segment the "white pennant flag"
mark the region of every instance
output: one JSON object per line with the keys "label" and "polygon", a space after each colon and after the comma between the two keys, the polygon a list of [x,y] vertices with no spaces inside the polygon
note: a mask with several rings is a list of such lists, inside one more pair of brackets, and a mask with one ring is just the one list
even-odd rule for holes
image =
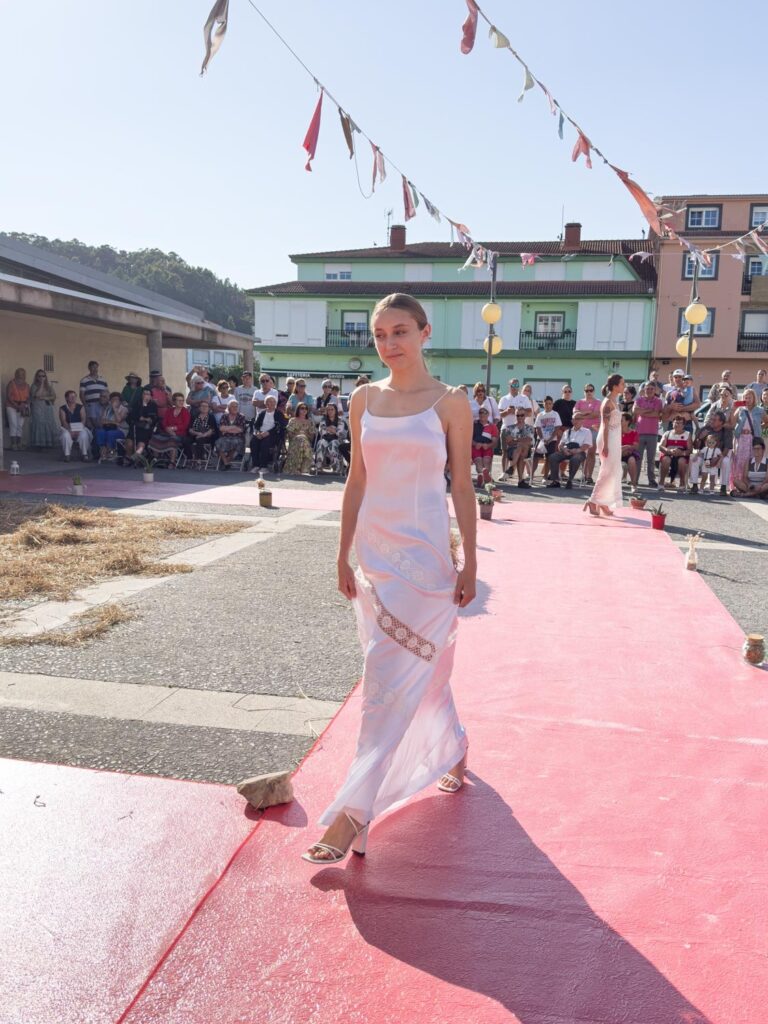
{"label": "white pennant flag", "polygon": [[518,102],[522,102],[526,92],[535,86],[535,80],[527,66],[525,68],[525,77],[522,91],[518,98]]}
{"label": "white pennant flag", "polygon": [[[227,29],[229,0],[216,0],[205,24],[204,29],[205,55],[200,74],[204,74],[208,64],[220,47]],[[218,25],[213,33],[214,24]]]}

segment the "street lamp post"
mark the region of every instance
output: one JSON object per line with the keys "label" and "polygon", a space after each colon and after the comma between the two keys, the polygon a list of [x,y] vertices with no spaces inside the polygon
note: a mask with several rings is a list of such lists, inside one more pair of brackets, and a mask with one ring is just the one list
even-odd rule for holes
{"label": "street lamp post", "polygon": [[680,356],[685,355],[686,361],[685,374],[691,374],[692,357],[695,353],[697,346],[694,335],[695,327],[704,323],[708,314],[707,307],[700,302],[698,292],[699,264],[698,259],[694,259],[694,265],[690,301],[684,312],[684,318],[688,324],[688,332],[680,337],[676,345],[676,350]]}
{"label": "street lamp post", "polygon": [[481,317],[488,326],[488,334],[483,343],[483,347],[487,355],[486,376],[486,396],[491,397],[492,358],[500,353],[502,349],[502,339],[495,333],[495,326],[501,318],[502,314],[501,308],[495,300],[497,264],[495,258],[492,263],[490,301],[483,306],[481,313]]}

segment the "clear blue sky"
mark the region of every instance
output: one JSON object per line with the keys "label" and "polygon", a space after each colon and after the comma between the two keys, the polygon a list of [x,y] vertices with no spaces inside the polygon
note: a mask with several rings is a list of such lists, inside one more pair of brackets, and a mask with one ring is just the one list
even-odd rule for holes
{"label": "clear blue sky", "polygon": [[[205,78],[197,76],[203,52],[202,27],[213,0],[38,0],[5,5],[3,12],[3,155],[0,161],[1,228],[129,248],[154,247],[171,250],[246,287],[294,279],[290,253],[385,243],[386,210],[402,220],[401,182],[395,173],[367,202],[360,194],[333,106],[326,103],[314,173],[305,173],[302,142],[318,95],[312,82],[244,0],[230,0],[230,29]],[[596,161],[593,171],[571,163],[572,129],[560,143],[543,94],[536,88],[517,104],[523,74],[510,54],[492,49],[482,20],[473,53],[459,53],[460,27],[467,13],[464,0],[333,0],[261,0],[259,6],[351,114],[439,208],[484,240],[555,238],[562,218],[582,221],[585,237],[638,236],[645,223],[631,198],[612,173]],[[694,6],[671,0],[631,4],[613,0],[485,1],[484,8],[551,91],[612,161],[631,172],[651,194],[767,191],[768,150],[757,85],[766,8],[756,0],[702,0]],[[412,240],[448,240],[448,232],[422,212],[407,227]],[[362,141],[360,171],[367,190],[371,167],[369,143]]]}

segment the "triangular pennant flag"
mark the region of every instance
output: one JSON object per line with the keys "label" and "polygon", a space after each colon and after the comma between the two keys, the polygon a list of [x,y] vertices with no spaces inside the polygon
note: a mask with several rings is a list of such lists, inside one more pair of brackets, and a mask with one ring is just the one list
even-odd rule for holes
{"label": "triangular pennant flag", "polygon": [[576,161],[580,155],[584,155],[587,168],[592,169],[592,163],[590,155],[591,144],[584,134],[579,130],[576,144],[572,153],[572,161]]}
{"label": "triangular pennant flag", "polygon": [[377,178],[378,164],[378,149],[375,144],[371,142],[371,144],[373,155],[372,182],[372,192],[375,192],[375,187]]}
{"label": "triangular pennant flag", "polygon": [[[219,49],[227,29],[229,0],[216,0],[205,24],[204,29],[205,54],[200,74],[204,74],[209,62]],[[218,25],[213,33],[214,24]]]}
{"label": "triangular pennant flag", "polygon": [[350,159],[354,158],[354,144],[352,134],[352,123],[350,117],[343,112],[341,108],[338,108],[344,138],[349,150]]}
{"label": "triangular pennant flag", "polygon": [[311,162],[315,155],[318,141],[320,126],[322,105],[324,89],[321,89],[320,95],[312,118],[303,143],[303,147],[309,156],[304,170],[312,171]]}
{"label": "triangular pennant flag", "polygon": [[549,91],[543,83],[539,81],[538,84],[541,89],[544,93],[548,101],[552,115],[555,115],[557,112],[557,106],[552,96]]}
{"label": "triangular pennant flag", "polygon": [[496,48],[509,48],[510,44],[509,39],[499,30],[494,26],[490,26],[489,35],[492,45]]}
{"label": "triangular pennant flag", "polygon": [[525,96],[526,91],[530,90],[535,86],[536,82],[527,66],[525,68],[525,76],[522,90],[518,98],[518,102],[522,102]]}
{"label": "triangular pennant flag", "polygon": [[420,200],[419,195],[414,185],[408,180],[408,185],[411,191],[414,208],[415,210],[419,205]]}
{"label": "triangular pennant flag", "polygon": [[561,109],[560,113],[558,125],[558,135],[561,140],[564,138],[564,114]]}
{"label": "triangular pennant flag", "polygon": [[751,231],[748,236],[756,246],[764,255],[768,255],[768,247],[762,238],[759,237],[760,233],[756,228],[755,230]]}
{"label": "triangular pennant flag", "polygon": [[440,212],[428,199],[422,192],[421,197],[428,212],[438,223],[441,222],[441,217]]}
{"label": "triangular pennant flag", "polygon": [[659,211],[649,195],[635,182],[631,179],[628,173],[613,165],[610,165],[637,203],[650,226],[660,237],[663,233],[659,217]]}
{"label": "triangular pennant flag", "polygon": [[416,209],[414,205],[412,195],[407,180],[403,174],[402,179],[402,187],[404,207],[404,212],[405,220],[407,221],[416,215]]}
{"label": "triangular pennant flag", "polygon": [[462,243],[466,247],[471,248],[473,244],[469,229],[465,225],[456,222],[450,221],[456,231],[458,241]]}
{"label": "triangular pennant flag", "polygon": [[539,253],[520,252],[521,260],[522,267],[533,266],[535,262],[539,257]]}
{"label": "triangular pennant flag", "polygon": [[479,9],[475,0],[466,0],[469,13],[465,21],[462,26],[462,37],[460,49],[463,54],[469,54],[474,46],[477,28],[478,16]]}

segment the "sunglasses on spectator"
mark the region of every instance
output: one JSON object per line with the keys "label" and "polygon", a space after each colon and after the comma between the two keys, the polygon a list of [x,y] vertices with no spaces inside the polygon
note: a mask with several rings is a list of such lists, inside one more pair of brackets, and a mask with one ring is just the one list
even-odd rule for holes
{"label": "sunglasses on spectator", "polygon": [[516,413],[516,417],[519,418],[525,418],[525,413]]}
{"label": "sunglasses on spectator", "polygon": [[562,389],[563,393],[572,393],[572,389],[570,388],[564,388]]}
{"label": "sunglasses on spectator", "polygon": [[593,393],[594,391],[594,387],[586,387],[585,386],[584,391],[588,393]]}

